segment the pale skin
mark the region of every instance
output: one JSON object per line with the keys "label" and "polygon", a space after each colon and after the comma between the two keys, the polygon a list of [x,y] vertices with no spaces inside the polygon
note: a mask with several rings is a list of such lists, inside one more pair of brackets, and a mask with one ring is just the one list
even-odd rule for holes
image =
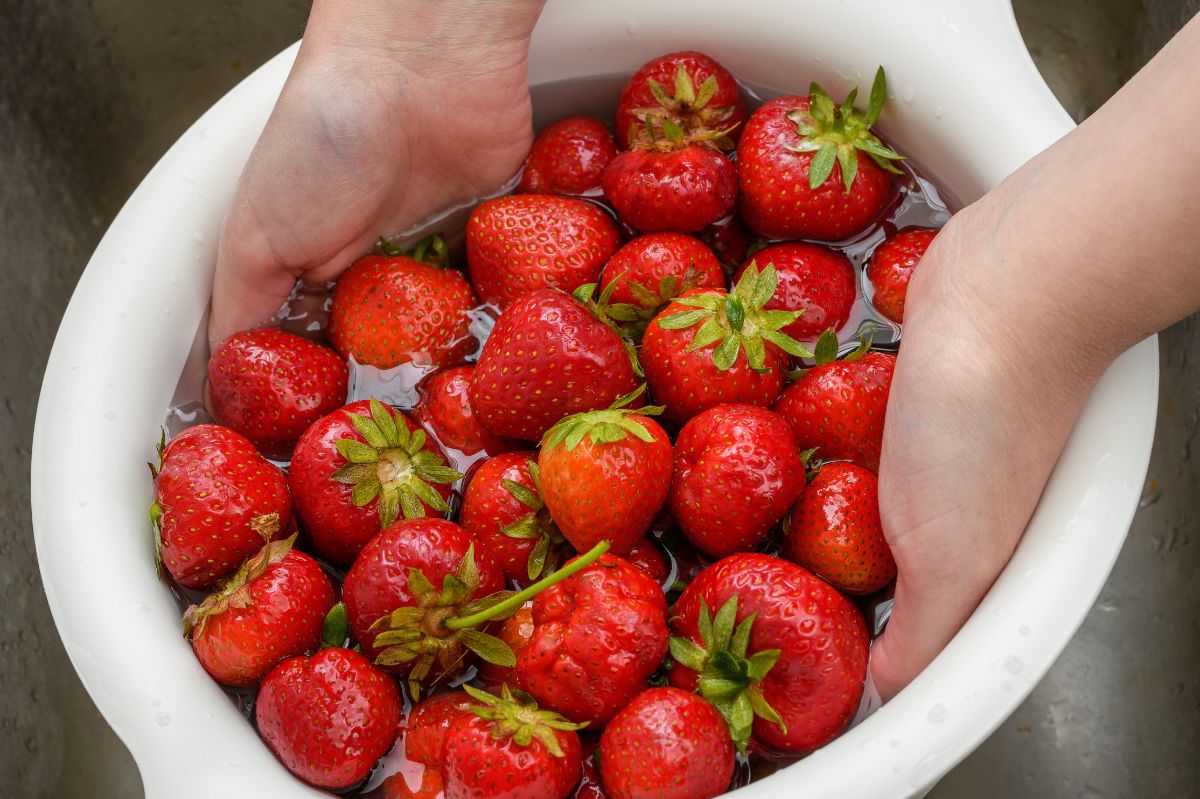
{"label": "pale skin", "polygon": [[[1129,346],[1200,308],[1200,276],[1195,274],[1200,237],[1194,214],[1200,205],[1200,147],[1194,140],[1200,105],[1191,77],[1200,72],[1200,24],[1197,18],[1096,114],[983,198],[955,215],[916,270],[906,303],[904,335],[889,403],[880,476],[881,518],[899,568],[892,620],[872,649],[871,674],[885,700],[906,686],[953,637],[1010,559],[1085,398],[1107,366]],[[529,36],[544,0],[397,0],[375,3],[316,0],[296,65],[248,164],[221,235],[209,337],[213,343],[274,316],[298,278],[316,284],[334,279],[382,233],[407,230],[441,209],[496,191],[517,172],[532,140],[526,64]]]}

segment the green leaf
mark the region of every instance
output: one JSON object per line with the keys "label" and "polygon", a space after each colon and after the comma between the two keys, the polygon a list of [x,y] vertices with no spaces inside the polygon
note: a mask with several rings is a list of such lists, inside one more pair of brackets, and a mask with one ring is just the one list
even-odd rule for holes
{"label": "green leaf", "polygon": [[[381,528],[386,528],[395,522],[399,516],[402,502],[399,491],[392,489],[382,491],[380,497],[379,512]],[[415,518],[406,514],[404,518]]]}
{"label": "green leaf", "polygon": [[709,650],[714,649],[713,630],[713,621],[709,609],[704,600],[701,600],[697,623],[701,639]]}
{"label": "green leaf", "polygon": [[351,500],[354,506],[359,507],[364,507],[377,497],[380,493],[381,489],[381,484],[377,479],[365,481],[354,486],[351,493]]}
{"label": "green leaf", "polygon": [[747,687],[744,695],[747,699],[752,709],[754,714],[780,727],[785,734],[787,727],[779,713],[765,700],[756,684]]}
{"label": "green leaf", "polygon": [[886,98],[887,93],[885,72],[883,67],[879,66],[874,77],[866,114],[866,122],[869,127],[873,126],[881,114]]}
{"label": "green leaf", "polygon": [[663,131],[669,141],[676,143],[682,142],[684,138],[684,132],[681,127],[668,117],[664,117],[662,120]]}
{"label": "green leaf", "polygon": [[527,560],[527,575],[530,580],[536,580],[542,573],[545,567],[549,550],[550,542],[548,537],[544,536],[540,536],[532,551],[531,551]]}
{"label": "green leaf", "polygon": [[828,126],[834,122],[836,107],[828,95],[819,84],[811,82],[809,92],[809,114],[817,124]]}
{"label": "green leaf", "polygon": [[[674,102],[672,97],[668,95],[663,86],[652,77],[647,80],[647,85],[656,102],[661,106],[668,109],[674,107]],[[649,124],[649,116],[647,116],[647,124]]]}
{"label": "green leaf", "polygon": [[780,655],[780,650],[776,649],[770,650],[760,650],[749,657],[747,661],[749,665],[748,672],[748,676],[754,681],[762,680],[779,659]]}
{"label": "green leaf", "polygon": [[843,118],[851,116],[854,109],[854,104],[856,100],[858,92],[858,88],[854,87],[843,102],[839,110],[840,114]]}
{"label": "green leaf", "polygon": [[659,326],[665,329],[684,329],[693,326],[710,315],[706,310],[697,309],[697,310],[678,312],[661,317],[658,320]]}
{"label": "green leaf", "polygon": [[817,364],[823,364],[831,362],[836,359],[839,345],[836,335],[832,329],[828,329],[822,333],[817,342],[815,349],[815,357]]}
{"label": "green leaf", "polygon": [[809,165],[809,187],[814,190],[821,186],[831,175],[837,156],[838,146],[831,141],[822,145],[812,159]]}
{"label": "green leaf", "polygon": [[837,159],[843,180],[844,189],[847,194],[851,191],[858,169],[858,159],[857,154],[854,148],[844,146],[837,148]]}
{"label": "green leaf", "polygon": [[516,657],[511,648],[502,640],[494,636],[469,628],[464,628],[457,633],[464,645],[486,662],[503,667],[513,667],[516,663]]}
{"label": "green leaf", "polygon": [[751,368],[760,373],[764,373],[768,371],[765,365],[765,353],[764,338],[757,336],[751,337],[744,337],[742,343],[745,350],[747,361]]}
{"label": "green leaf", "polygon": [[544,505],[538,494],[529,488],[517,482],[507,479],[502,479],[502,485],[518,502],[534,511],[540,510]]}
{"label": "green leaf", "polygon": [[384,496],[395,496],[400,511],[403,515],[405,519],[413,519],[422,518],[425,514],[423,505],[417,495],[410,490],[397,490],[399,491],[389,492]]}
{"label": "green leaf", "polygon": [[[371,418],[357,414],[350,414],[352,425],[355,429],[366,441],[371,446],[375,448],[386,448],[389,444],[389,442],[375,423]],[[377,403],[376,399],[371,401]]]}
{"label": "green leaf", "polygon": [[370,412],[373,421],[385,440],[392,445],[398,443],[398,435],[396,423],[391,411],[378,401],[373,399],[370,403]]}
{"label": "green leaf", "polygon": [[700,673],[704,669],[708,656],[705,650],[690,640],[682,637],[674,636],[669,639],[669,650],[671,655],[678,663]]}
{"label": "green leaf", "polygon": [[675,75],[675,87],[674,97],[676,100],[691,106],[695,103],[697,97],[692,80],[686,71],[685,67],[681,64],[678,68]]}
{"label": "green leaf", "polygon": [[754,718],[754,710],[750,700],[744,691],[739,693],[730,705],[730,713],[729,720],[732,727],[736,729],[746,729],[752,726]]}
{"label": "green leaf", "polygon": [[737,332],[741,331],[744,324],[746,313],[746,309],[741,299],[736,294],[732,294],[727,297],[725,310],[726,320],[730,329]]}
{"label": "green leaf", "polygon": [[333,472],[329,477],[336,482],[351,485],[356,485],[372,477],[377,477],[377,469],[371,464],[348,464]]}
{"label": "green leaf", "polygon": [[726,331],[715,318],[709,318],[697,331],[693,338],[687,350],[692,351],[704,348],[719,340],[723,339],[726,335]]}
{"label": "green leaf", "polygon": [[768,263],[762,270],[759,275],[749,302],[750,306],[755,309],[762,309],[774,296],[778,282],[776,269],[772,263]]}
{"label": "green leaf", "polygon": [[768,341],[794,357],[800,357],[809,358],[813,357],[813,353],[801,343],[781,332],[775,331],[764,331],[760,334],[765,341]]}
{"label": "green leaf", "polygon": [[[409,491],[428,507],[440,511],[444,513],[449,511],[449,507],[445,500],[430,484],[420,480],[413,480],[408,485]],[[410,493],[402,489],[402,494]]]}
{"label": "green leaf", "polygon": [[[413,643],[423,638],[423,632],[410,628],[406,629],[388,630],[378,634],[373,641],[373,647],[380,648],[395,646],[402,646]],[[407,650],[415,653],[417,649],[413,647],[407,647]]]}
{"label": "green leaf", "polygon": [[726,371],[732,367],[736,360],[739,352],[741,343],[739,336],[730,335],[713,351],[713,362],[719,371]]}
{"label": "green leaf", "polygon": [[384,254],[393,257],[403,255],[403,250],[398,246],[381,235],[378,239],[378,245]]}
{"label": "green leaf", "polygon": [[409,454],[414,454],[421,451],[424,447],[427,441],[427,433],[422,429],[419,428],[410,432],[410,440],[406,448]]}
{"label": "green leaf", "polygon": [[343,602],[338,602],[328,611],[323,622],[322,637],[322,647],[327,648],[344,646],[349,636],[349,624],[345,606]]}
{"label": "green leaf", "polygon": [[729,642],[728,647],[730,652],[736,657],[742,658],[746,657],[751,629],[756,618],[757,613],[752,613],[736,625]]}
{"label": "green leaf", "polygon": [[334,445],[341,456],[351,463],[362,464],[376,463],[379,459],[379,452],[373,447],[353,439],[340,439]]}
{"label": "green leaf", "polygon": [[707,77],[701,84],[696,94],[696,98],[692,104],[693,108],[698,110],[705,108],[715,95],[718,86],[718,82],[715,74]]}
{"label": "green leaf", "polygon": [[416,475],[427,482],[443,484],[452,484],[463,477],[463,473],[444,465],[440,457],[426,451],[413,456],[412,462]]}
{"label": "green leaf", "polygon": [[409,591],[412,595],[420,600],[428,597],[432,597],[435,593],[435,589],[433,585],[419,568],[413,567],[409,567],[407,571],[407,586]]}
{"label": "green leaf", "polygon": [[474,545],[472,542],[469,546],[458,568],[456,575],[457,579],[466,587],[472,592],[480,584],[480,576],[474,550]]}
{"label": "green leaf", "polygon": [[723,604],[712,621],[711,640],[711,649],[725,649],[729,646],[734,630],[738,606],[738,595],[733,595]]}

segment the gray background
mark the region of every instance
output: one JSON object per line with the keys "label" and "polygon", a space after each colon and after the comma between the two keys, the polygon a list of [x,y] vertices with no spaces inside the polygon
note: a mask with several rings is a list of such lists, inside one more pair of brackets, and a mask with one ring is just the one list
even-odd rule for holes
{"label": "gray background", "polygon": [[[201,112],[252,69],[300,36],[307,11],[305,2],[163,2],[159,0],[0,0],[0,275],[0,372],[3,376],[3,407],[0,411],[0,764],[0,794],[15,797],[141,797],[140,779],[127,752],[96,712],[64,655],[41,590],[30,528],[28,460],[38,388],[59,318],[89,254],[124,200],[164,150]],[[934,797],[1200,797],[1200,678],[1195,665],[1200,661],[1200,549],[1194,529],[1198,467],[1191,455],[1200,424],[1200,381],[1188,358],[1200,358],[1197,324],[1192,318],[1162,335],[1162,386],[1159,425],[1145,498],[1116,569],[1084,626],[1045,680],[993,737],[934,789]],[[1165,2],[1016,0],[1019,22],[1039,67],[1071,114],[1082,119],[1113,92],[1196,10],[1197,0]],[[70,493],[70,475],[63,475],[62,491]]]}

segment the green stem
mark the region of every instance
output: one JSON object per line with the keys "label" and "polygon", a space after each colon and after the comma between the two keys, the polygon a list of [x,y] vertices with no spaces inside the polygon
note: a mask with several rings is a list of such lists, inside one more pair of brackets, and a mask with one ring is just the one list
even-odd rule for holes
{"label": "green stem", "polygon": [[444,626],[452,630],[475,627],[515,610],[545,589],[571,576],[585,568],[601,557],[610,547],[610,542],[605,540],[598,543],[587,552],[557,571],[545,577],[510,597],[486,609],[465,617],[450,618],[444,622]]}

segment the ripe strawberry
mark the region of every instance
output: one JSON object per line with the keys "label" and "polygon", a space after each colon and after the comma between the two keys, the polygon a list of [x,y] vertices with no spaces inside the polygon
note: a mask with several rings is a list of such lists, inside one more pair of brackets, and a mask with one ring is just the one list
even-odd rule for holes
{"label": "ripe strawberry", "polygon": [[470,332],[470,311],[479,304],[465,276],[457,270],[445,268],[445,246],[440,239],[426,239],[409,257],[381,238],[386,255],[367,255],[354,263],[339,279],[334,289],[327,333],[331,343],[344,358],[352,357],[359,363],[385,369],[411,362],[436,366],[455,365],[475,351],[478,344]]}
{"label": "ripe strawberry", "polygon": [[465,690],[477,701],[467,714],[455,721],[447,736],[442,771],[447,799],[566,799],[579,781],[582,769],[581,745],[576,731],[581,725],[571,723],[555,713],[542,710],[526,695],[504,689],[499,698],[465,685]]}
{"label": "ripe strawberry", "polygon": [[607,314],[632,332],[640,335],[647,323],[673,299],[682,293],[698,288],[725,288],[725,275],[714,253],[698,239],[680,233],[664,232],[638,236],[621,247],[605,266],[600,279],[601,292],[609,291]]}
{"label": "ripe strawberry", "polygon": [[405,723],[405,756],[408,760],[415,761],[433,769],[440,769],[444,754],[446,734],[455,721],[467,713],[473,699],[462,690],[453,690],[432,695],[422,700],[412,708]]}
{"label": "ripe strawberry", "polygon": [[[532,638],[535,627],[533,622],[532,601],[528,601],[511,616],[503,621],[495,635],[508,646],[517,658]],[[487,686],[496,687],[506,685],[514,689],[524,690],[519,675],[514,667],[501,666],[485,661],[479,665],[478,676],[480,681]]]}
{"label": "ripe strawberry", "polygon": [[481,464],[472,474],[466,488],[459,523],[477,541],[481,542],[498,559],[506,578],[521,583],[535,580],[545,571],[553,571],[560,561],[559,556],[563,539],[542,499],[536,451],[522,451],[502,454]]}
{"label": "ripe strawberry", "polygon": [[737,216],[733,215],[710,225],[699,232],[696,236],[715,253],[723,269],[730,274],[745,260],[752,242],[750,234]]}
{"label": "ripe strawberry", "polygon": [[155,536],[156,558],[178,584],[194,590],[209,590],[218,579],[238,569],[244,560],[260,550],[264,543],[278,538],[292,527],[292,507],[285,475],[275,466],[262,457],[249,440],[230,429],[208,424],[190,427],[166,444],[159,442],[159,466],[150,468],[154,477],[154,499],[149,510]]}
{"label": "ripe strawberry", "polygon": [[491,434],[478,423],[469,401],[469,388],[474,366],[461,366],[438,372],[419,383],[420,399],[411,415],[429,430],[443,447],[456,450],[467,456],[483,453],[491,457],[516,448],[519,444]]}
{"label": "ripe strawberry", "polygon": [[732,145],[746,116],[739,87],[732,75],[714,59],[696,51],[683,51],[658,57],[643,65],[626,83],[619,98],[615,121],[617,142],[623,150],[635,142],[649,119],[653,127],[660,128],[667,119],[688,133],[699,134],[726,131]]}
{"label": "ripe strawberry", "polygon": [[640,570],[661,586],[665,583],[669,576],[670,572],[663,554],[659,547],[650,536],[645,536],[637,541],[623,557],[632,565]]}
{"label": "ripe strawberry", "polygon": [[382,791],[382,799],[444,799],[444,786],[440,771],[430,768],[425,768],[412,778],[418,783],[416,788],[409,787],[409,769],[394,773],[387,777],[380,787]]}
{"label": "ripe strawberry", "polygon": [[756,548],[793,504],[804,488],[804,461],[786,420],[767,409],[750,405],[721,405],[703,412],[686,423],[678,436],[668,505],[681,530],[696,547],[714,558]]}
{"label": "ripe strawberry", "polygon": [[[768,555],[751,553],[728,556],[706,569],[684,591],[673,608],[671,653],[678,665],[668,672],[671,685],[688,690],[699,690],[725,717],[735,744],[744,751],[752,731],[757,745],[796,755],[816,749],[842,733],[858,708],[866,676],[868,636],[861,614],[851,602],[826,583],[799,566]],[[709,615],[710,608],[718,608],[715,618]]]}
{"label": "ripe strawberry", "polygon": [[579,199],[537,194],[502,197],[482,203],[472,213],[466,229],[466,247],[470,276],[483,301],[504,309],[524,295],[540,289],[556,288],[570,293],[582,285],[595,282],[604,264],[619,246],[620,236],[615,221],[596,205]]}
{"label": "ripe strawberry", "polygon": [[339,565],[350,565],[368,540],[399,517],[413,518],[449,513],[450,484],[463,476],[447,466],[439,448],[422,429],[403,414],[373,399],[357,401],[320,419],[305,432],[297,444],[290,467],[289,480],[298,516],[317,553]]}
{"label": "ripe strawberry", "polygon": [[938,230],[929,228],[911,227],[900,231],[886,240],[873,251],[865,273],[873,288],[872,305],[886,318],[897,323],[902,323],[906,293],[913,272],[936,235]]}
{"label": "ripe strawberry", "polygon": [[209,359],[207,389],[208,403],[215,421],[246,436],[267,458],[287,460],[297,439],[312,422],[344,404],[347,393],[348,372],[346,363],[332,350],[309,340],[275,328],[258,328],[237,333],[226,340]]}
{"label": "ripe strawberry", "polygon": [[199,604],[190,606],[184,614],[185,633],[190,638],[195,655],[207,672],[220,683],[236,687],[248,687],[257,684],[278,661],[319,647],[324,618],[335,601],[332,583],[313,559],[292,547],[295,535],[285,540],[270,542],[248,560],[222,587]]}
{"label": "ripe strawberry", "polygon": [[664,231],[696,232],[726,215],[732,208],[737,195],[737,171],[732,161],[718,151],[684,139],[676,127],[651,144],[621,153],[610,162],[603,175],[604,194],[621,219],[637,230],[645,232]]}
{"label": "ripe strawberry", "polygon": [[876,73],[866,113],[852,107],[858,91],[854,89],[839,108],[817,84],[811,84],[808,96],[784,96],[765,103],[752,114],[737,149],[742,218],[755,232],[772,239],[808,238],[839,241],[860,232],[879,216],[892,195],[888,172],[901,173],[890,161],[902,158],[870,132],[887,98],[883,68]]}
{"label": "ripe strawberry", "polygon": [[605,554],[596,562],[537,596],[533,605],[534,635],[517,659],[517,668],[523,687],[545,707],[558,712],[572,720],[597,726],[605,723],[633,697],[646,688],[646,679],[658,668],[667,647],[666,604],[662,590],[651,578],[621,558]]}
{"label": "ripe strawberry", "polygon": [[881,526],[878,499],[878,480],[874,473],[860,466],[845,462],[834,462],[822,466],[812,481],[807,485],[784,524],[783,553],[785,557],[812,571],[845,593],[863,595],[872,593],[884,587],[896,576],[897,568]]}
{"label": "ripe strawberry", "polygon": [[666,433],[649,415],[661,412],[661,408],[626,408],[644,388],[618,399],[609,409],[566,416],[547,432],[538,459],[542,493],[546,506],[566,540],[582,553],[602,540],[610,541],[612,553],[623,554],[643,536],[666,499],[671,480],[671,445]]}
{"label": "ripe strawberry", "polygon": [[469,401],[481,425],[496,435],[538,442],[551,426],[568,414],[605,408],[638,385],[631,360],[622,339],[581,304],[562,292],[545,289],[523,296],[502,313],[484,347],[472,378]]}
{"label": "ripe strawberry", "polygon": [[807,355],[808,350],[780,330],[795,321],[801,313],[764,309],[776,290],[775,269],[769,264],[760,272],[752,266],[745,270],[731,293],[699,288],[677,299],[651,322],[642,341],[641,357],[650,391],[657,401],[666,406],[665,417],[678,424],[717,404],[737,402],[768,406],[779,396],[789,355]]}
{"label": "ripe strawberry", "polygon": [[600,778],[598,762],[598,756],[595,751],[591,752],[587,751],[588,740],[584,740],[585,754],[583,762],[583,772],[581,780],[572,795],[572,799],[610,799],[610,795],[605,790]]}
{"label": "ripe strawberry", "polygon": [[642,692],[620,711],[603,732],[599,750],[600,770],[604,785],[612,799],[710,799],[728,790],[734,769],[734,749],[723,717],[712,705],[694,694],[672,687],[658,687]]}
{"label": "ripe strawberry", "polygon": [[752,264],[771,264],[775,267],[778,283],[775,293],[765,308],[804,312],[802,316],[781,331],[799,341],[813,342],[827,329],[840,330],[847,322],[856,298],[857,284],[855,271],[848,258],[841,253],[818,245],[798,242],[786,242],[768,246],[758,251],[738,271],[737,278]]}
{"label": "ripe strawberry", "polygon": [[524,166],[517,191],[523,193],[573,195],[598,194],[600,190],[600,176],[617,151],[613,136],[601,121],[589,116],[577,115],[558,119],[538,132]]}
{"label": "ripe strawberry", "polygon": [[780,396],[773,409],[790,423],[800,448],[816,448],[822,460],[850,460],[874,471],[878,471],[885,415],[896,356],[879,352],[867,352],[869,339],[842,360],[836,360],[837,338],[824,334],[816,347],[817,364],[808,370]]}
{"label": "ripe strawberry", "polygon": [[311,657],[299,656],[281,662],[264,679],[255,703],[255,719],[260,734],[277,757],[295,776],[315,786],[335,790],[353,787],[366,778],[379,759],[391,748],[397,737],[402,708],[402,697],[393,679],[355,651],[337,647],[323,649]]}

